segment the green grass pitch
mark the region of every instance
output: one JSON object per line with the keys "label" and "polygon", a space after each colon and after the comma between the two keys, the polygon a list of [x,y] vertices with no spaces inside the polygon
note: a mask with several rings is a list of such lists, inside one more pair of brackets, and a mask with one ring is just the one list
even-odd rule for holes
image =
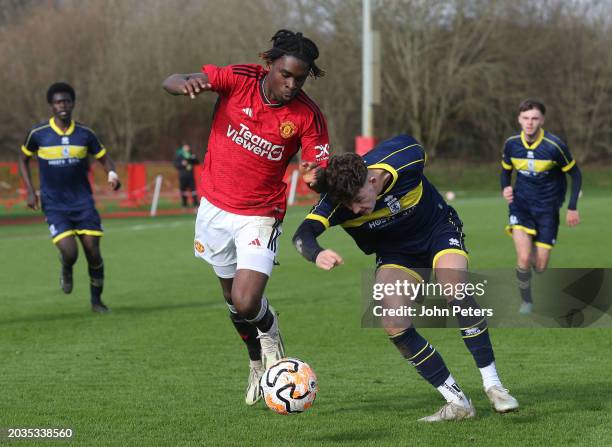
{"label": "green grass pitch", "polygon": [[[494,329],[491,334],[502,379],[521,403],[520,412],[504,415],[493,414],[480,387],[480,376],[455,329],[422,329],[442,354],[455,378],[474,402],[479,416],[475,420],[427,426],[415,420],[436,410],[443,403],[440,396],[402,359],[380,329],[361,329],[361,271],[372,266],[374,259],[363,256],[341,230],[334,229],[322,237],[323,245],[335,248],[345,257],[346,264],[332,272],[323,272],[301,259],[290,245],[290,237],[307,209],[293,207],[285,220],[280,259],[266,293],[279,312],[288,353],[310,363],[318,375],[321,389],[313,408],[301,416],[279,416],[265,409],[264,403],[251,408],[244,406],[243,394],[248,372],[246,351],[228,320],[218,284],[210,268],[192,256],[193,217],[106,220],[102,247],[106,268],[105,300],[114,312],[104,316],[91,314],[88,305],[88,283],[83,253],[76,266],[74,294],[65,297],[59,289],[57,255],[43,224],[0,228],[0,250],[2,254],[0,316],[0,427],[71,427],[74,431],[73,443],[80,445],[185,445],[236,446],[255,445],[369,445],[373,446],[478,445],[612,445],[611,419],[612,409],[612,329]],[[562,224],[558,246],[553,253],[551,267],[612,267],[611,237],[612,199],[602,194],[581,200],[582,225],[572,230]],[[500,197],[460,198],[453,203],[462,217],[474,268],[514,266],[512,241],[501,232],[507,215]]]}

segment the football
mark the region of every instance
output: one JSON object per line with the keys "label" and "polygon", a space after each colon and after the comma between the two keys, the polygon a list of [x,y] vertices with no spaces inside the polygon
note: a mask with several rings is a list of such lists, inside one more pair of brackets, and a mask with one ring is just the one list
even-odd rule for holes
{"label": "football", "polygon": [[318,391],[318,384],[316,376],[311,367],[306,363],[294,358],[286,358],[278,361],[271,365],[265,372],[260,380],[262,394],[267,406],[276,413],[285,415],[292,414],[297,414],[303,412],[312,406]]}

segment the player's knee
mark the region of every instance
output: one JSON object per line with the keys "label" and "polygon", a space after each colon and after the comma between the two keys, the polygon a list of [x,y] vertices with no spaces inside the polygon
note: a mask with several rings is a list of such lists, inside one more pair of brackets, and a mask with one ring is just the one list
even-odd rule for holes
{"label": "player's knee", "polygon": [[531,257],[529,253],[520,253],[517,257],[517,262],[518,266],[524,269],[528,269],[530,267],[531,261]]}
{"label": "player's knee", "polygon": [[244,319],[252,319],[256,317],[261,307],[261,299],[257,300],[253,299],[249,299],[244,297],[239,297],[232,293],[231,299],[236,310],[239,316]]}
{"label": "player's knee", "polygon": [[546,260],[536,260],[534,267],[534,271],[537,273],[544,273],[546,270],[548,261]]}
{"label": "player's knee", "polygon": [[67,251],[61,251],[61,259],[63,264],[67,266],[71,266],[75,264],[78,258],[78,251],[76,250],[71,250]]}

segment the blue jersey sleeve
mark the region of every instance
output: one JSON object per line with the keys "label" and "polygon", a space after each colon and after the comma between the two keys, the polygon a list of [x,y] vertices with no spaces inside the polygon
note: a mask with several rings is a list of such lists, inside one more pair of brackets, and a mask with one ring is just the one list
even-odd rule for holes
{"label": "blue jersey sleeve", "polygon": [[342,223],[346,220],[346,214],[341,204],[334,204],[329,198],[324,192],[317,203],[306,217],[308,219],[321,222],[325,227],[327,229],[332,226],[338,225]]}
{"label": "blue jersey sleeve", "polygon": [[554,160],[559,166],[563,172],[568,172],[576,163],[571,154],[566,144],[559,140],[557,140],[554,145],[557,150]]}
{"label": "blue jersey sleeve", "polygon": [[369,169],[383,169],[391,174],[392,180],[387,188],[382,194],[388,193],[396,184],[401,175],[408,189],[418,186],[422,179],[424,166],[426,162],[426,154],[420,143],[415,139],[407,135],[399,135],[378,144],[374,150],[364,156],[364,161]]}
{"label": "blue jersey sleeve", "polygon": [[31,157],[38,151],[39,147],[39,143],[38,141],[36,129],[33,129],[28,133],[22,146],[21,145],[21,150],[26,156]]}
{"label": "blue jersey sleeve", "polygon": [[87,139],[87,147],[88,153],[98,159],[106,155],[106,150],[102,143],[99,140],[95,133],[89,129],[87,129],[88,136]]}
{"label": "blue jersey sleeve", "polygon": [[502,162],[501,160],[502,168],[505,170],[511,171],[513,168],[511,157],[511,152],[510,145],[506,142],[503,149],[502,154]]}

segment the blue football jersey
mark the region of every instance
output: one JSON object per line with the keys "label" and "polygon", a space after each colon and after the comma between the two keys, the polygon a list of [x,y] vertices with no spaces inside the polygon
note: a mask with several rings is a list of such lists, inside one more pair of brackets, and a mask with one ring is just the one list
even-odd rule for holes
{"label": "blue football jersey", "polygon": [[531,145],[526,141],[523,133],[511,137],[506,140],[503,151],[502,167],[507,170],[515,169],[518,173],[514,187],[514,195],[518,205],[536,211],[549,211],[560,207],[564,201],[567,185],[565,172],[569,171],[575,164],[567,146],[563,141],[554,135],[541,129],[538,137]]}
{"label": "blue football jersey", "polygon": [[420,143],[409,135],[399,135],[380,143],[373,149],[363,156],[363,161],[369,169],[381,169],[391,173],[391,181],[377,198],[373,213],[366,215],[357,215],[345,206],[331,201],[327,194],[323,194],[306,218],[319,221],[327,228],[340,224],[355,241],[362,251],[367,254],[395,249],[401,246],[403,241],[414,243],[414,241],[428,238],[433,228],[448,216],[449,208],[433,185],[432,186],[422,172],[426,161],[426,154]]}
{"label": "blue football jersey", "polygon": [[21,149],[24,154],[29,157],[36,155],[38,159],[40,180],[41,203],[44,210],[74,210],[86,208],[94,205],[91,187],[88,179],[89,163],[88,155],[92,155],[96,158],[100,158],[105,155],[106,150],[91,129],[73,121],[64,133],[51,118],[48,122],[34,126],[27,136]]}

